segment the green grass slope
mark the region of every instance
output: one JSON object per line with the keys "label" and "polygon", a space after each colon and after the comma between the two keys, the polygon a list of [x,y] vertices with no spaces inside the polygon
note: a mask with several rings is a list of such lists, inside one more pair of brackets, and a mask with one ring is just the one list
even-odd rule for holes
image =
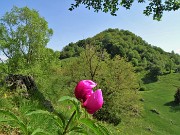
{"label": "green grass slope", "polygon": [[180,105],[178,106],[173,104],[174,96],[175,93],[177,89],[177,86],[180,86],[180,74],[167,74],[169,75],[159,77],[159,81],[154,83],[146,84],[146,86],[148,90],[142,92],[142,95],[144,99],[143,104],[144,102],[143,122],[142,121],[143,129],[144,130],[146,130],[148,134],[159,135],[179,135],[180,133]]}
{"label": "green grass slope", "polygon": [[162,76],[159,77],[159,81],[154,83],[144,84],[147,89],[146,91],[140,91],[142,96],[142,102],[143,106],[142,117],[140,118],[135,118],[129,119],[123,118],[125,122],[121,122],[118,126],[115,127],[111,125],[107,124],[106,125],[112,133],[114,135],[180,135],[180,105],[176,105],[173,103],[174,99],[174,95],[177,89],[180,85],[180,75],[179,73],[173,74],[174,73]]}

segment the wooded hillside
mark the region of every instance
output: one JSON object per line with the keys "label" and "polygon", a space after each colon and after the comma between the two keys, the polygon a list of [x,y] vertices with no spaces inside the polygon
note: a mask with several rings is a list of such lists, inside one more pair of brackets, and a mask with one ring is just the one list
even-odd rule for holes
{"label": "wooded hillside", "polygon": [[131,32],[127,30],[112,29],[110,28],[94,36],[94,37],[81,40],[75,43],[70,43],[66,46],[65,46],[60,54],[60,59],[64,59],[66,58],[79,56],[82,51],[84,50],[86,45],[90,45],[95,46],[102,50],[104,49],[110,54],[112,59],[115,55],[120,55],[120,56],[125,58],[135,66],[137,71],[148,70],[158,69],[160,74],[171,72],[173,69],[176,73],[180,71],[180,55],[176,54],[175,54],[173,50],[171,53],[167,52],[160,48],[149,44],[140,37]]}

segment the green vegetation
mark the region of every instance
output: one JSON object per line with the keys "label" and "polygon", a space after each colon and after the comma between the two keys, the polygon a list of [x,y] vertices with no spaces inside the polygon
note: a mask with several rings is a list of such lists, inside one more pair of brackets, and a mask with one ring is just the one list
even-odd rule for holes
{"label": "green vegetation", "polygon": [[[9,58],[5,61],[1,61],[0,66],[0,134],[23,134],[27,135],[42,134],[51,134],[55,135],[70,134],[95,134],[99,135],[118,134],[158,134],[180,134],[179,128],[180,124],[179,113],[180,115],[180,105],[175,101],[179,101],[179,95],[180,69],[180,56],[173,52],[169,53],[165,52],[160,48],[150,45],[139,37],[129,31],[116,29],[109,29],[102,32],[91,38],[81,40],[76,43],[71,43],[60,52],[56,52],[46,47],[47,42],[52,34],[52,30],[48,28],[48,24],[37,12],[26,7],[22,8],[14,7],[11,11],[7,13],[2,17],[0,27],[0,50]],[[97,87],[102,89],[104,101],[102,109],[92,115],[88,115],[78,100],[74,98],[74,91],[75,87],[79,81],[87,79],[97,82]]]}
{"label": "green vegetation", "polygon": [[[145,91],[141,91],[142,99],[140,99],[143,105],[142,117],[139,119],[126,119],[129,123],[128,127],[124,122],[115,127],[116,131],[114,131],[114,134],[123,135],[125,134],[130,135],[132,134],[137,135],[141,134],[146,135],[178,135],[180,132],[179,128],[180,124],[180,116],[179,118],[180,112],[180,106],[174,103],[174,95],[176,92],[179,85],[180,79],[180,74],[167,74],[169,75],[160,76],[158,82],[150,83],[145,85],[146,89]],[[109,128],[113,131],[114,130],[114,126]]]}
{"label": "green vegetation", "polygon": [[93,8],[95,12],[101,11],[106,13],[109,12],[110,12],[111,15],[116,16],[116,12],[118,11],[120,6],[121,6],[127,9],[130,9],[133,4],[133,3],[137,2],[141,4],[147,4],[146,9],[144,9],[143,14],[147,15],[145,16],[153,15],[153,19],[158,20],[159,20],[162,18],[164,10],[165,11],[174,11],[179,9],[180,7],[180,1],[178,0],[168,0],[164,1],[158,0],[150,0],[152,1],[144,0],[136,0],[138,1],[130,0],[107,0],[103,1],[95,0],[75,0],[75,4],[72,4],[70,9],[69,7],[70,12],[71,11],[76,8],[80,6],[81,4],[84,5],[85,5],[85,7],[89,9]]}
{"label": "green vegetation", "polygon": [[176,92],[174,96],[174,100],[175,104],[178,104],[176,105],[180,104],[180,87],[179,87]]}
{"label": "green vegetation", "polygon": [[112,58],[116,56],[116,55],[120,55],[121,57],[126,58],[128,62],[130,62],[134,65],[136,73],[137,72],[141,72],[146,71],[146,75],[144,77],[143,81],[147,83],[155,81],[157,81],[159,75],[167,74],[172,72],[179,72],[180,59],[179,55],[174,53],[173,51],[170,53],[164,51],[160,48],[155,46],[153,46],[144,41],[142,38],[137,36],[131,32],[130,32],[126,30],[112,29],[108,29],[90,38],[83,40],[81,40],[75,43],[70,43],[68,46],[64,47],[63,51],[60,54],[60,59],[79,56],[81,52],[85,49],[85,47],[87,44],[96,46],[98,48],[105,49],[110,56]]}
{"label": "green vegetation", "polygon": [[64,72],[66,76],[66,77],[70,77],[69,83],[73,83],[79,81],[77,80],[89,79],[93,80],[98,83],[98,87],[102,89],[105,102],[102,109],[98,112],[94,114],[94,118],[95,117],[100,120],[106,121],[110,123],[112,123],[116,125],[121,121],[121,117],[129,115],[139,115],[140,109],[141,108],[138,104],[138,97],[139,99],[138,92],[138,84],[137,77],[134,72],[133,65],[132,67],[131,63],[127,63],[126,60],[117,56],[112,59],[110,59],[110,57],[105,50],[100,50],[92,46],[87,45],[85,51],[80,54],[80,56],[75,58],[74,61],[66,61],[67,66]]}
{"label": "green vegetation", "polygon": [[37,63],[43,60],[43,61],[48,62],[46,57],[47,49],[44,47],[46,46],[48,42],[50,37],[53,33],[52,29],[48,29],[48,24],[45,20],[44,18],[40,17],[40,16],[37,11],[33,10],[31,10],[27,7],[22,8],[14,7],[13,7],[11,11],[6,13],[1,19],[0,22],[0,30],[1,28],[0,37],[0,48],[1,50],[8,59],[7,66],[8,64],[8,71],[9,73],[13,73],[17,71],[30,66],[34,66]]}

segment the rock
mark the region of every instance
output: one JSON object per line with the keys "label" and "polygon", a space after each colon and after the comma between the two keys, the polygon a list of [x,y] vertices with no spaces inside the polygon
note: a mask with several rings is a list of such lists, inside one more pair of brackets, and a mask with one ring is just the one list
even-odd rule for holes
{"label": "rock", "polygon": [[147,127],[146,130],[151,131],[152,131],[152,128],[151,127]]}
{"label": "rock", "polygon": [[33,78],[30,76],[26,76],[19,74],[18,75],[14,74],[10,74],[6,77],[5,82],[8,88],[12,91],[16,90],[17,89],[24,89],[28,91],[28,94],[33,94],[35,90],[36,91],[37,91],[37,87],[35,83]]}
{"label": "rock", "polygon": [[151,109],[150,111],[159,115],[160,113],[155,109]]}
{"label": "rock", "polygon": [[26,90],[20,93],[27,99],[34,96],[39,102],[40,103],[49,111],[52,112],[54,111],[54,108],[51,102],[52,101],[47,100],[44,96],[43,93],[41,93],[38,89],[34,80],[32,76],[27,76],[19,74],[9,74],[5,79],[6,86],[12,91],[16,91],[17,89],[21,89]]}
{"label": "rock", "polygon": [[144,102],[144,99],[142,98],[141,97],[140,101]]}

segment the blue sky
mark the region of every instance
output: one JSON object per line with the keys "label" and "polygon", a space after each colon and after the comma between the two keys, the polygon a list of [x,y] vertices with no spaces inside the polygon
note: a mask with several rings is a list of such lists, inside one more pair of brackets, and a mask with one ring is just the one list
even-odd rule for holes
{"label": "blue sky", "polygon": [[147,17],[143,14],[143,10],[146,5],[135,3],[130,10],[125,10],[127,9],[122,8],[117,12],[117,16],[112,16],[109,14],[100,12],[96,14],[93,10],[89,10],[81,6],[73,11],[67,10],[74,1],[72,0],[0,0],[0,18],[6,13],[4,12],[10,11],[13,5],[20,7],[28,6],[29,8],[37,10],[41,16],[45,18],[48,23],[50,28],[54,29],[54,33],[49,43],[48,42],[48,47],[59,51],[66,45],[71,42],[76,42],[76,41],[90,37],[92,37],[102,31],[109,28],[117,28],[121,29],[128,30],[143,38],[147,42],[152,45],[160,47],[164,50],[170,52],[173,50],[178,53],[180,53],[180,11],[170,12],[166,12],[163,16],[162,21],[159,22],[152,19],[153,16]]}

